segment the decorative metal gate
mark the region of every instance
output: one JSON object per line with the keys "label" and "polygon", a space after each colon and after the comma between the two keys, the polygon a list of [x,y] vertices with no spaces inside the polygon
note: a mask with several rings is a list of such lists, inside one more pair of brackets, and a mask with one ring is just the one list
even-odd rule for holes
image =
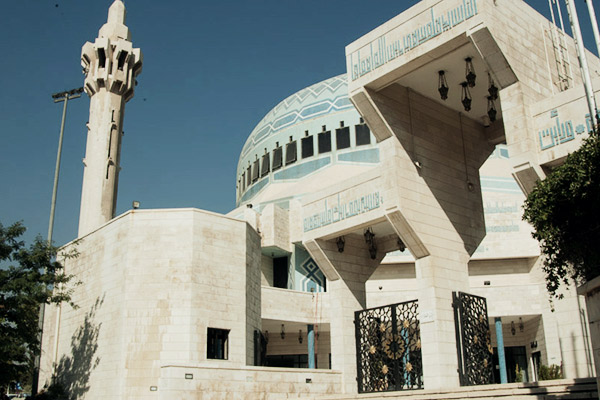
{"label": "decorative metal gate", "polygon": [[421,354],[421,345],[417,300],[359,311],[355,312],[355,322],[358,386],[359,393],[383,391],[396,391],[410,389],[418,389],[423,387],[423,374]]}
{"label": "decorative metal gate", "polygon": [[493,383],[492,355],[493,349],[491,344],[486,299],[482,297],[460,292],[453,292],[453,301],[460,382],[461,386],[469,386],[489,384]]}

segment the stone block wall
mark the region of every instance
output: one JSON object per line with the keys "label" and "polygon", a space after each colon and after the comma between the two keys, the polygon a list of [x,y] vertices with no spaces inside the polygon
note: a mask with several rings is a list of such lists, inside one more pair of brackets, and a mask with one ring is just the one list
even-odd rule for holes
{"label": "stone block wall", "polygon": [[[165,400],[177,399],[182,400],[204,398],[219,400],[239,399],[256,400],[270,400],[296,398],[315,398],[321,395],[341,393],[341,373],[334,371],[326,371],[303,369],[303,370],[284,368],[252,367],[244,367],[237,369],[233,369],[225,367],[217,368],[194,365],[174,365],[161,368],[160,388],[158,399]],[[191,378],[186,379],[185,374],[191,374]]]}
{"label": "stone block wall", "polygon": [[[63,309],[60,321],[59,362],[76,369],[65,375],[67,386],[76,386],[88,399],[112,397],[116,398],[143,399],[154,398],[149,388],[157,385],[161,366],[179,362],[205,362],[221,365],[241,367],[253,361],[253,331],[260,328],[260,237],[247,223],[200,210],[132,210],[81,239],[77,246],[81,256],[66,264],[66,271],[75,275],[84,284],[76,289],[72,299],[80,306],[78,310]],[[229,329],[228,360],[207,360],[207,328]],[[54,320],[46,318],[45,331],[54,331]],[[47,379],[50,371],[46,370],[42,379]]]}

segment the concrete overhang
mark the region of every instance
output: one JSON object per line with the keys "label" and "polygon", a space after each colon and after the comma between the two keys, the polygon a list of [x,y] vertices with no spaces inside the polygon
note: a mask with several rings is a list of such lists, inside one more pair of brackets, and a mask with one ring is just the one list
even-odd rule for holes
{"label": "concrete overhang", "polygon": [[[421,2],[346,47],[349,93],[352,101],[374,132],[385,132],[385,121],[377,116],[377,99],[372,99],[379,91],[393,84],[398,84],[433,100],[478,122],[489,127],[488,112],[490,106],[488,89],[492,83],[501,90],[517,82],[517,78],[503,52],[486,24],[492,13],[487,2],[472,0],[465,1],[439,0]],[[467,89],[472,100],[471,111],[465,112],[461,101],[465,96],[461,83],[465,81],[467,57],[471,59],[477,77],[475,86]],[[449,90],[447,99],[442,101],[439,91],[440,71],[444,71],[444,77]],[[501,143],[505,140],[503,129],[494,129],[489,138],[491,143]],[[493,106],[497,111],[496,120],[502,121],[502,109],[499,98],[494,100]],[[377,138],[382,140],[390,136],[383,133]],[[502,127],[502,124],[493,124],[492,127]]]}

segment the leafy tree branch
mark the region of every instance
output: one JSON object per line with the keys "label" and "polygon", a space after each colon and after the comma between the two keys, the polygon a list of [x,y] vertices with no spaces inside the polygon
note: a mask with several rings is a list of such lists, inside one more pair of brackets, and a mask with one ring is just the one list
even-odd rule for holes
{"label": "leafy tree branch", "polygon": [[563,298],[557,291],[561,285],[568,285],[570,279],[574,279],[579,285],[600,275],[600,214],[598,208],[600,204],[600,138],[592,133],[582,144],[580,148],[568,155],[564,163],[553,170],[528,196],[525,203],[523,219],[529,222],[534,228],[533,237],[540,242],[542,252],[545,256],[543,268],[546,275],[546,286],[552,297]]}

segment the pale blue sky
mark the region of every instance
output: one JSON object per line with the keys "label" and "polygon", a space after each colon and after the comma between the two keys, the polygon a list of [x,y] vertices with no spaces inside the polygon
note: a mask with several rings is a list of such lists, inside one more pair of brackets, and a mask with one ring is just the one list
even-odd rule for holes
{"label": "pale blue sky", "polygon": [[[235,174],[239,153],[248,135],[265,114],[282,99],[307,86],[345,71],[344,46],[413,5],[417,1],[379,0],[367,1],[339,0],[188,1],[126,0],[127,20],[135,47],[140,47],[144,54],[144,64],[135,96],[126,106],[117,215],[129,209],[133,200],[139,200],[143,208],[194,207],[224,213],[235,206]],[[62,104],[53,104],[50,94],[82,86],[83,80],[79,59],[83,42],[93,41],[106,18],[110,0],[20,0],[4,2],[0,16],[0,136],[0,222],[5,226],[22,219],[28,228],[27,241],[39,233],[46,237]],[[55,243],[63,244],[76,237],[78,220],[89,99],[85,96],[69,103],[65,133],[54,235]],[[586,45],[594,50],[585,3],[577,0],[581,23],[586,27]],[[527,0],[545,15],[549,14],[547,0]]]}

